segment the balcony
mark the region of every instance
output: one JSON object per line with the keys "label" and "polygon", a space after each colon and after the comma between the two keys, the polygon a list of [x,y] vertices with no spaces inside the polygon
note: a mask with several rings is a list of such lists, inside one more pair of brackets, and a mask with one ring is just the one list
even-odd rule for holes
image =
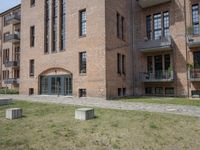
{"label": "balcony", "polygon": [[141,77],[143,82],[172,82],[174,79],[174,72],[172,71],[158,71],[155,73],[141,73],[140,77]]}
{"label": "balcony", "polygon": [[10,79],[5,79],[4,82],[4,84],[19,84],[19,78],[8,78]]}
{"label": "balcony", "polygon": [[170,0],[137,0],[139,4],[142,8],[146,8],[154,6],[165,3],[172,1]]}
{"label": "balcony", "polygon": [[172,49],[172,41],[171,37],[163,37],[157,40],[144,40],[139,42],[138,44],[139,44],[138,46],[141,52],[146,53],[152,52],[156,52],[171,51]]}
{"label": "balcony", "polygon": [[8,67],[17,68],[20,66],[20,62],[18,61],[9,61],[5,63],[5,67],[10,68]]}
{"label": "balcony", "polygon": [[20,23],[21,17],[19,13],[15,13],[13,14],[12,14],[6,17],[5,20],[8,24],[15,24]]}
{"label": "balcony", "polygon": [[189,48],[193,48],[200,47],[200,34],[198,35],[192,35],[188,37],[188,44]]}
{"label": "balcony", "polygon": [[6,35],[5,38],[5,42],[10,42],[15,43],[20,42],[20,36],[19,32],[17,32],[15,33]]}
{"label": "balcony", "polygon": [[200,69],[190,69],[188,72],[188,76],[190,81],[195,82],[200,82]]}

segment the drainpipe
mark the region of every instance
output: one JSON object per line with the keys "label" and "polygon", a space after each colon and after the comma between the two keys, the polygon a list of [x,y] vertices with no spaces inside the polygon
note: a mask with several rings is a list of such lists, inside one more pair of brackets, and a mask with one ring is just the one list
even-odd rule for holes
{"label": "drainpipe", "polygon": [[132,93],[134,97],[135,93],[134,91],[135,89],[134,74],[135,63],[134,62],[134,51],[133,53],[134,47],[134,22],[133,7],[133,0],[131,0],[131,5],[130,9],[131,7],[130,14],[131,12],[130,17],[131,26],[130,24],[131,37],[131,55],[130,53],[131,58],[132,66],[131,64],[132,68],[131,66],[132,85],[133,87],[132,92],[134,93]]}
{"label": "drainpipe", "polygon": [[[186,13],[187,15],[186,10],[186,0],[184,0],[184,14],[185,18],[184,16],[185,26],[185,36],[186,42],[185,40],[186,54],[186,66],[188,62],[188,52],[187,37],[187,31],[186,33],[187,27],[187,17]],[[187,76],[187,90],[188,94],[187,92],[188,95],[187,95],[189,99],[190,94],[189,91],[189,79],[188,68],[186,72]]]}

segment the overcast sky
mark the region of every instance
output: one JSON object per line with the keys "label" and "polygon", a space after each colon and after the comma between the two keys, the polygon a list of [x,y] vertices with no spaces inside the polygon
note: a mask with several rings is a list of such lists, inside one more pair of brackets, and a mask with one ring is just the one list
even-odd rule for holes
{"label": "overcast sky", "polygon": [[1,13],[9,9],[10,8],[11,8],[21,3],[21,0],[0,0],[0,13]]}

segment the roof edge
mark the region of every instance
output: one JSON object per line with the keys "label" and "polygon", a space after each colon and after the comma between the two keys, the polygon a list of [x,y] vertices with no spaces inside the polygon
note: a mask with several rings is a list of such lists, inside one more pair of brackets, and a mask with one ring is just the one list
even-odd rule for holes
{"label": "roof edge", "polygon": [[21,8],[21,3],[17,5],[13,7],[12,7],[5,11],[1,13],[0,12],[0,16],[2,16],[10,11],[14,9]]}

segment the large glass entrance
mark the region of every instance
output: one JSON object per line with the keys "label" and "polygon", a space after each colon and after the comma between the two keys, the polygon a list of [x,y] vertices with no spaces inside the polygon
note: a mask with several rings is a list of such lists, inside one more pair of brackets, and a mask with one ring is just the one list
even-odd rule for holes
{"label": "large glass entrance", "polygon": [[72,95],[72,79],[71,75],[59,75],[55,76],[41,76],[40,81],[40,94],[47,95],[70,95],[68,96]]}

